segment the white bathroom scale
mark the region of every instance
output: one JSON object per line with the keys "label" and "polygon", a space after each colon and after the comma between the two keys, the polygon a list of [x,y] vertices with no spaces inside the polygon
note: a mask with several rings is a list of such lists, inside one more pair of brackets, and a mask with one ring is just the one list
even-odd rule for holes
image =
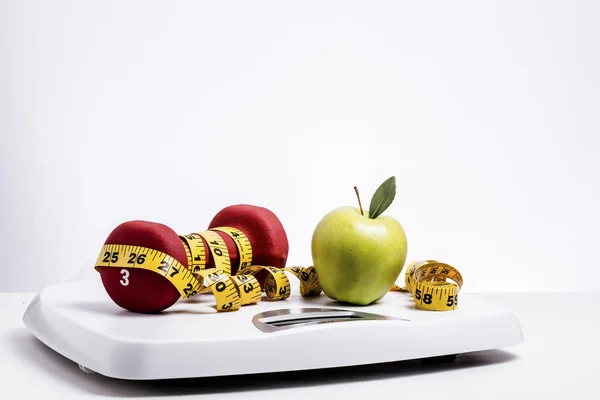
{"label": "white bathroom scale", "polygon": [[207,294],[198,295],[192,300],[182,300],[160,314],[137,314],[118,308],[107,295],[99,279],[68,282],[47,287],[36,296],[23,316],[24,323],[41,342],[79,365],[83,371],[92,372],[119,379],[146,380],[266,373],[350,366],[453,355],[516,345],[523,341],[520,324],[511,311],[503,305],[485,302],[479,297],[461,293],[460,305],[456,310],[443,312],[416,310],[410,293],[390,292],[377,303],[367,306],[350,306],[330,299],[323,294],[310,298],[302,298],[291,276],[292,293],[287,300],[270,301],[264,296],[258,304],[242,306],[238,311],[216,312],[214,296]]}

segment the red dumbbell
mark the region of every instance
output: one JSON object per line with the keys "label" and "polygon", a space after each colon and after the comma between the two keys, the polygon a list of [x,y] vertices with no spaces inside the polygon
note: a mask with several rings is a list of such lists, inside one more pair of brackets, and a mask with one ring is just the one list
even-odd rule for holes
{"label": "red dumbbell", "polygon": [[[252,254],[252,264],[280,268],[285,268],[289,249],[287,236],[283,226],[277,216],[271,211],[265,208],[251,205],[240,204],[224,208],[214,216],[207,229],[220,237],[225,244],[229,255],[231,274],[235,274],[240,267],[240,255],[238,247],[232,236],[217,230],[221,227],[235,228],[245,235],[250,243]],[[181,298],[181,292],[164,276],[143,268],[127,268],[124,263],[122,268],[116,268],[97,266],[103,285],[109,297],[119,306],[130,311],[141,313],[156,313],[169,308]],[[189,262],[190,256],[180,235],[166,225],[154,222],[136,220],[122,223],[111,232],[105,241],[105,245],[126,246],[137,246],[159,252],[174,259],[173,263],[179,264],[189,271],[191,267]],[[201,238],[205,256],[204,264],[206,271],[215,268],[215,259],[205,238]],[[263,289],[268,271],[259,271],[254,275]],[[117,255],[110,252],[103,252],[98,259],[109,262]],[[131,251],[127,256],[132,263],[146,261]],[[196,243],[200,244],[200,238],[196,237]]]}

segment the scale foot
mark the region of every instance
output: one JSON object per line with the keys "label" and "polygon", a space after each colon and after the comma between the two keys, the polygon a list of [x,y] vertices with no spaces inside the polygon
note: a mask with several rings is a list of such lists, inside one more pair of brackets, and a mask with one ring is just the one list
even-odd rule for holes
{"label": "scale foot", "polygon": [[453,355],[448,355],[433,357],[422,359],[422,363],[431,365],[432,364],[441,364],[450,363],[455,361],[457,356],[456,354],[451,354]]}
{"label": "scale foot", "polygon": [[91,370],[84,366],[80,364],[78,364],[79,367],[81,371],[86,372],[84,373],[91,374],[95,372]]}

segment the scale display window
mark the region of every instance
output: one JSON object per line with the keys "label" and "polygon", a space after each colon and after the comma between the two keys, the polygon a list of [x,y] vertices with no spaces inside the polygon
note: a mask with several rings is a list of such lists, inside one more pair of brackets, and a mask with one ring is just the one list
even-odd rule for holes
{"label": "scale display window", "polygon": [[253,319],[254,325],[263,332],[275,332],[284,329],[288,329],[313,325],[347,322],[378,320],[385,320],[408,321],[407,319],[395,318],[383,315],[353,311],[321,308],[302,308],[293,310],[292,309],[274,310],[258,314]]}

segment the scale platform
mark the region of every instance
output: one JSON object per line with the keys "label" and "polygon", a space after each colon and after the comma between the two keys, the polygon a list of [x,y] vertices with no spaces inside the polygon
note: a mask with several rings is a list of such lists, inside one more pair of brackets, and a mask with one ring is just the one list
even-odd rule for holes
{"label": "scale platform", "polygon": [[24,323],[41,342],[79,365],[82,370],[120,379],[145,380],[204,377],[277,372],[340,367],[444,356],[516,345],[523,341],[520,324],[511,311],[500,304],[487,303],[477,296],[461,295],[459,308],[453,311],[438,312],[417,310],[409,293],[390,292],[378,303],[367,306],[349,306],[330,299],[323,294],[312,298],[302,298],[294,284],[295,277],[291,276],[292,293],[286,301],[270,301],[264,296],[258,304],[244,306],[237,311],[216,312],[214,296],[208,294],[181,301],[159,314],[150,315],[131,313],[116,306],[107,295],[98,278],[57,284],[45,288],[31,302],[23,317]]}

